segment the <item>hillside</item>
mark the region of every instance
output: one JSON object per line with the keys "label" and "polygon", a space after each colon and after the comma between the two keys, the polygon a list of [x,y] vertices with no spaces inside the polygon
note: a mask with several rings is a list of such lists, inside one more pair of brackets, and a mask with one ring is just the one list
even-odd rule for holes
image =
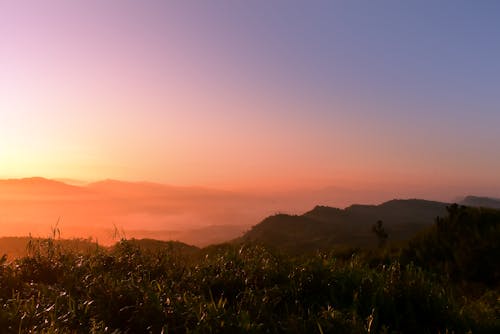
{"label": "hillside", "polygon": [[[500,210],[461,207],[449,205],[445,216],[439,219],[428,229],[391,255],[381,249],[374,251],[361,249],[353,256],[342,258],[333,253],[321,253],[291,256],[260,245],[244,245],[226,244],[199,249],[176,242],[165,242],[154,240],[122,240],[109,249],[97,248],[81,253],[69,251],[45,239],[27,255],[12,262],[0,257],[0,297],[3,307],[0,317],[1,333],[234,333],[498,333],[500,329],[498,249]],[[295,216],[287,222],[285,214],[269,218],[268,223],[296,227],[305,222],[327,228],[333,224],[302,216]],[[342,212],[322,207],[321,213],[338,214]]]}
{"label": "hillside", "polygon": [[413,199],[409,200],[393,200],[377,205],[353,205],[344,209],[322,206],[318,206],[302,215],[292,215],[280,214],[268,217],[245,234],[239,241],[249,241],[262,243],[286,250],[307,251],[318,249],[328,249],[334,246],[344,246],[357,247],[374,246],[377,240],[371,229],[375,222],[382,219],[384,228],[388,232],[390,241],[398,241],[407,240],[426,227],[430,226],[438,216],[445,216],[447,203]]}
{"label": "hillside", "polygon": [[471,196],[467,196],[459,203],[467,206],[480,207],[493,208],[500,209],[500,199],[488,197]]}
{"label": "hillside", "polygon": [[360,193],[332,187],[317,189],[300,189],[292,191],[260,191],[244,189],[225,190],[191,186],[183,186],[144,182],[134,182],[109,179],[88,184],[69,180],[73,185],[59,181],[37,177],[32,178],[0,180],[0,215],[2,226],[0,236],[26,236],[30,234],[39,237],[45,237],[53,225],[58,224],[64,238],[86,238],[91,237],[106,245],[113,245],[115,228],[123,231],[128,238],[152,238],[164,240],[176,240],[202,247],[215,243],[225,242],[241,236],[247,229],[272,213],[278,211],[293,212],[303,212],[318,203],[334,203],[339,206],[352,202],[353,198],[366,198]]}

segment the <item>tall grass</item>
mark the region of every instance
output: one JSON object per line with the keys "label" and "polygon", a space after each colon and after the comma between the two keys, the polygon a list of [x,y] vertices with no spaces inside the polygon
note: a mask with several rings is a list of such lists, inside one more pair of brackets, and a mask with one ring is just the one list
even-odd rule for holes
{"label": "tall grass", "polygon": [[465,302],[435,276],[411,264],[402,266],[396,259],[385,265],[369,265],[360,257],[354,256],[346,261],[329,254],[321,254],[300,258],[291,258],[278,254],[258,245],[233,246],[229,245],[208,248],[196,254],[181,252],[172,248],[142,249],[137,243],[123,240],[110,250],[97,247],[85,253],[66,249],[52,239],[34,241],[27,256],[10,263],[3,260],[0,265],[0,327],[3,333],[243,333],[280,332],[303,333],[392,333],[499,332],[498,309],[495,305],[496,291],[475,302]]}

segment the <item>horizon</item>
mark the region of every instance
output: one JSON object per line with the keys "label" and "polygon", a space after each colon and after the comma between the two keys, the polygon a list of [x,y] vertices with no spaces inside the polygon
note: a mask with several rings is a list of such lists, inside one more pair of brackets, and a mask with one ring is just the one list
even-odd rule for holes
{"label": "horizon", "polygon": [[[64,181],[39,177],[22,178],[0,179],[0,214],[2,226],[0,237],[32,236],[44,238],[58,230],[59,238],[67,239],[80,238],[96,240],[105,245],[112,245],[119,238],[174,240],[198,246],[204,246],[233,240],[240,237],[265,220],[278,214],[283,215],[301,216],[319,207],[331,207],[343,210],[358,210],[362,207],[367,209],[384,206],[390,203],[412,203],[423,208],[422,214],[427,215],[425,207],[433,210],[434,205],[441,205],[442,209],[453,202],[475,206],[482,205],[499,207],[500,199],[471,193],[444,199],[407,195],[396,195],[390,192],[344,189],[336,187],[327,187],[319,189],[303,189],[292,191],[275,190],[271,192],[242,190],[232,191],[211,188],[183,186],[150,182],[134,182],[112,179],[88,183],[71,184]],[[405,212],[405,204],[390,205],[393,214]]]}
{"label": "horizon", "polygon": [[[371,210],[388,206],[391,213],[404,217],[408,208],[430,218],[428,210],[435,210],[437,204],[443,210],[449,204],[456,203],[474,206],[500,207],[500,199],[472,194],[445,201],[420,197],[402,197],[389,195],[385,198],[369,199],[364,192],[344,193],[341,188],[328,191],[298,191],[294,193],[270,193],[264,194],[220,191],[216,189],[185,187],[146,182],[131,182],[116,180],[107,180],[81,185],[70,185],[63,181],[37,177],[19,179],[0,179],[0,215],[2,222],[0,237],[28,237],[45,238],[57,231],[58,238],[95,240],[104,245],[112,245],[120,238],[170,240],[179,241],[200,247],[235,240],[274,216],[303,216],[321,207],[331,207],[354,212],[358,210]],[[362,195],[367,201],[357,201],[352,199]],[[432,219],[420,220],[430,225]],[[349,221],[349,215],[340,219]],[[366,217],[360,221],[369,224]],[[344,205],[336,205],[340,199]],[[360,234],[368,232],[361,229]],[[418,213],[414,219],[420,219]],[[410,231],[412,223],[408,221]],[[372,213],[374,219],[378,216]]]}
{"label": "horizon", "polygon": [[[320,186],[293,186],[289,188],[259,188],[250,187],[228,188],[222,187],[218,188],[209,186],[188,184],[179,184],[167,183],[144,179],[137,179],[135,180],[107,177],[100,179],[88,180],[84,180],[60,177],[53,178],[37,175],[39,176],[13,177],[0,177],[0,181],[26,181],[31,180],[50,181],[54,181],[68,185],[83,187],[91,186],[91,185],[110,182],[125,183],[140,185],[154,185],[178,188],[201,189],[232,192],[236,193],[259,194],[276,194],[289,192],[312,191],[317,191],[330,189],[334,189],[339,192],[344,191],[361,191],[366,188],[362,186],[349,188],[338,187],[331,184],[327,184]],[[434,195],[427,196],[421,193],[413,195],[409,192],[402,196],[399,196],[397,191],[393,191],[394,195],[391,198],[391,191],[379,192],[376,187],[368,189],[376,194],[373,200],[365,202],[356,202],[355,200],[347,205],[364,204],[380,204],[395,199],[419,199],[452,203],[469,196],[474,197],[479,197],[500,198],[500,192],[489,192],[479,193],[472,191],[465,191],[461,193],[448,192],[440,190],[436,190]],[[342,208],[347,207],[344,205],[335,206],[332,200],[332,206]]]}
{"label": "horizon", "polygon": [[[448,203],[469,195],[500,198],[499,109],[500,66],[499,19],[500,3],[487,1],[476,4],[452,1],[403,3],[395,1],[350,3],[333,1],[254,1],[250,2],[132,1],[28,1],[0,2],[0,179],[42,177],[92,189],[87,192],[72,192],[66,189],[23,195],[22,191],[1,191],[1,232],[34,228],[63,216],[65,224],[81,227],[81,233],[118,223],[127,228],[145,230],[187,230],[211,225],[248,226],[275,212],[301,213],[319,204],[342,208],[354,204],[378,204],[393,199],[417,198]],[[138,183],[134,185],[93,184],[107,179]],[[145,187],[144,182],[171,187]]]}

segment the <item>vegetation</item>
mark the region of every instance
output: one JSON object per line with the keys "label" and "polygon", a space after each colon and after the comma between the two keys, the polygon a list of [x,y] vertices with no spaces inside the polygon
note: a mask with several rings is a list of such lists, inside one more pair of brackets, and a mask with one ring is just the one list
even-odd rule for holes
{"label": "vegetation", "polygon": [[447,203],[412,199],[414,200],[392,200],[379,205],[353,205],[345,209],[340,209],[323,206],[318,206],[303,215],[296,215],[278,214],[267,218],[247,232],[239,241],[244,242],[257,242],[292,253],[313,252],[318,249],[329,251],[333,248],[344,247],[376,247],[381,241],[373,236],[372,227],[375,222],[383,221],[384,231],[390,236],[390,240],[394,242],[406,241],[423,229],[429,227],[437,216],[445,216]]}
{"label": "vegetation", "polygon": [[30,253],[32,246],[41,244],[42,243],[47,243],[49,239],[60,248],[71,251],[83,253],[92,252],[97,248],[103,247],[97,243],[97,241],[90,238],[84,239],[80,238],[74,239],[66,239],[54,238],[48,239],[28,237],[0,237],[0,252],[6,255],[8,259],[14,259],[24,257]]}
{"label": "vegetation", "polygon": [[403,257],[406,262],[411,261],[428,270],[448,275],[449,279],[457,282],[473,282],[490,286],[497,285],[500,281],[500,211],[486,208],[470,208],[454,204],[448,207],[448,215],[443,218],[437,218],[434,226],[429,230],[413,239],[403,253]]}
{"label": "vegetation", "polygon": [[383,226],[383,222],[380,220],[379,220],[372,226],[372,230],[377,237],[379,247],[381,247],[385,246],[386,243],[389,236],[388,235]]}
{"label": "vegetation", "polygon": [[110,249],[96,247],[84,252],[68,248],[52,239],[33,241],[26,256],[8,263],[4,257],[0,269],[0,327],[3,333],[230,333],[292,332],[301,333],[498,333],[500,329],[498,250],[500,211],[450,206],[447,217],[438,219],[433,227],[395,252],[388,246],[379,249],[356,251],[348,256],[334,251],[292,256],[288,253],[256,244],[226,244],[211,246],[201,250],[178,243],[160,243],[154,240],[123,240]]}

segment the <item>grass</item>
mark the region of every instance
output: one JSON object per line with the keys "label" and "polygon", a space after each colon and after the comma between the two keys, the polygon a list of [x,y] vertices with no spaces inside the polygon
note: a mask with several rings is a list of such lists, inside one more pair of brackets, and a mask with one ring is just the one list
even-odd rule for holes
{"label": "grass", "polygon": [[0,327],[3,333],[263,333],[439,333],[452,332],[497,333],[500,329],[498,302],[498,290],[489,290],[479,298],[467,301],[464,296],[456,296],[453,287],[440,280],[439,276],[412,264],[403,265],[396,259],[375,264],[356,254],[347,259],[339,258],[332,253],[290,258],[258,245],[223,245],[202,250],[197,253],[177,251],[172,248],[143,248],[135,242],[123,240],[110,250],[99,248],[84,252],[66,249],[60,244],[48,239],[33,241],[28,255],[9,263],[4,258],[0,267],[0,301],[2,308],[0,315]]}

